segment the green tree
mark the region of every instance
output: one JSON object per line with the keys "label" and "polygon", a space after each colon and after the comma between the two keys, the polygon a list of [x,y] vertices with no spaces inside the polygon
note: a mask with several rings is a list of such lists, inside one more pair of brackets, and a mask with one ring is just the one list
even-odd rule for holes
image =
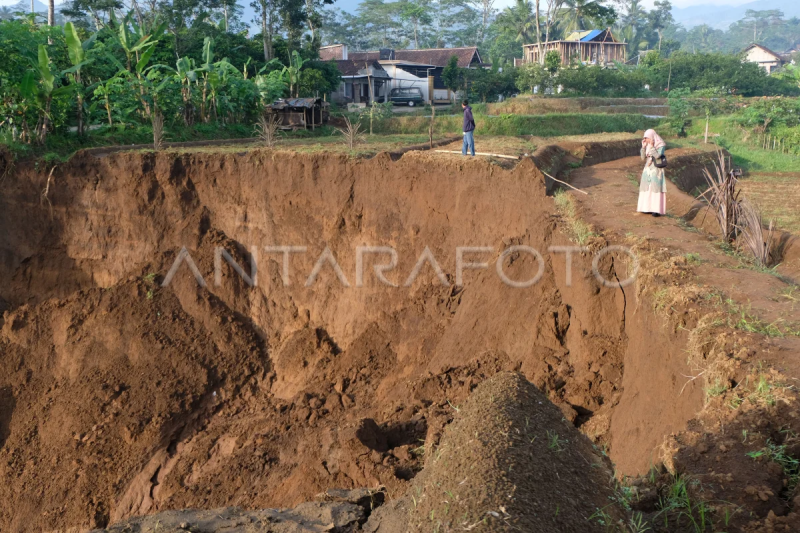
{"label": "green tree", "polygon": [[452,91],[456,92],[461,90],[464,88],[465,76],[464,70],[458,66],[458,57],[454,55],[450,57],[447,65],[443,68],[441,76],[443,82],[445,86]]}
{"label": "green tree", "polygon": [[96,33],[82,43],[72,22],[67,22],[64,28],[65,39],[68,49],[68,55],[73,67],[67,71],[71,84],[74,85],[77,102],[77,131],[79,136],[83,136],[84,132],[83,108],[84,104],[84,88],[82,83],[81,74],[82,67],[91,62],[91,59],[87,59],[86,53],[92,46],[96,37]]}
{"label": "green tree", "polygon": [[432,20],[427,5],[415,1],[403,0],[401,3],[401,17],[411,25],[413,33],[414,48],[419,48],[419,36],[420,26],[430,24]]}
{"label": "green tree", "polygon": [[603,5],[603,0],[565,0],[561,15],[561,23],[565,33],[576,31],[582,31],[592,26],[608,27],[612,25],[616,19],[616,12],[613,8]]}
{"label": "green tree", "polygon": [[505,8],[497,17],[496,23],[501,31],[510,35],[517,41],[524,45],[533,42],[536,34],[536,18],[534,14],[534,7],[530,0],[516,0],[515,6]]}

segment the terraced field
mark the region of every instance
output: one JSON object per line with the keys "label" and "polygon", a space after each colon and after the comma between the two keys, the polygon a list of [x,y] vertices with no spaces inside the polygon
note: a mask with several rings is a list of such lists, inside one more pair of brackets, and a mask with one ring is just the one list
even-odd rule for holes
{"label": "terraced field", "polygon": [[744,194],[760,206],[767,220],[774,219],[778,228],[795,234],[800,233],[800,211],[798,207],[800,203],[800,173],[780,172],[755,173],[740,182]]}

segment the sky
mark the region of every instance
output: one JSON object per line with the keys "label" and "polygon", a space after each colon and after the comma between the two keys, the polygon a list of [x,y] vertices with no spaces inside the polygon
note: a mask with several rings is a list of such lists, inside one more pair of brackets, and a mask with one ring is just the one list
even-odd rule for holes
{"label": "sky", "polygon": [[[673,7],[682,8],[703,5],[719,5],[736,6],[751,2],[754,0],[672,0]],[[495,8],[500,9],[512,5],[516,0],[496,0]],[[341,4],[342,6],[347,5],[354,5],[358,4],[358,0],[342,0],[333,5]],[[18,3],[20,0],[0,0],[0,5],[12,5]],[[643,3],[648,9],[653,7],[654,0],[643,0]],[[240,4],[250,3],[247,0],[239,0]],[[798,0],[785,0],[787,5]],[[56,5],[60,4],[65,0],[55,0]]]}
{"label": "sky", "polygon": [[[698,5],[707,5],[711,4],[724,5],[740,5],[754,0],[671,0],[674,7],[686,7]],[[496,5],[499,8],[509,6],[513,4],[515,0],[497,0]],[[11,5],[15,4],[20,0],[0,0],[0,5]],[[643,2],[648,8],[652,7],[654,0],[643,0]],[[56,5],[63,2],[56,0]]]}

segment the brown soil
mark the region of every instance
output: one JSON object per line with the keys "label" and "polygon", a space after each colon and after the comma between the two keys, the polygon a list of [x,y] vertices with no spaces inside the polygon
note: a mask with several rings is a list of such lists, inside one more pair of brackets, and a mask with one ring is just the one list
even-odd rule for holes
{"label": "brown soil", "polygon": [[519,374],[501,373],[481,384],[458,410],[457,418],[447,428],[438,448],[429,456],[424,472],[412,491],[414,506],[408,531],[417,532],[470,530],[480,526],[480,531],[573,532],[604,532],[610,525],[624,520],[625,512],[615,503],[610,462],[601,456],[588,439],[566,421],[562,412],[546,399],[545,395]]}
{"label": "brown soil", "polygon": [[[682,436],[705,403],[704,385],[687,361],[687,351],[702,330],[696,302],[673,302],[666,317],[653,292],[639,287],[605,288],[591,274],[591,253],[573,256],[572,284],[567,284],[565,254],[545,254],[549,246],[571,244],[546,190],[544,177],[529,158],[507,170],[485,161],[412,152],[397,158],[383,153],[367,161],[331,154],[305,155],[254,150],[244,154],[119,153],[100,159],[84,152],[55,170],[48,189],[48,170],[20,164],[6,177],[0,203],[0,258],[2,321],[0,352],[0,531],[34,531],[107,526],[135,515],[188,507],[257,509],[294,506],[327,489],[384,486],[390,499],[401,498],[423,466],[424,450],[435,450],[447,424],[477,384],[501,371],[519,371],[560,408],[564,417],[612,457],[620,474],[641,474],[663,459],[702,475],[705,464],[678,460],[690,456],[698,441],[682,441],[669,455],[661,445],[672,435]],[[643,283],[678,285],[689,276],[718,283],[725,272],[740,291],[776,289],[777,277],[708,263],[695,267],[677,261],[693,246],[707,254],[708,238],[682,229],[677,219],[640,219],[622,209],[636,189],[625,176],[639,165],[625,159],[573,171],[569,178],[592,193],[581,210],[606,236],[593,239],[592,250],[639,235],[652,241],[641,250],[670,264],[668,269],[647,268]],[[538,285],[517,290],[502,283],[493,269],[466,271],[464,287],[454,286],[456,246],[491,246],[490,265],[509,244],[532,246],[543,253],[546,267]],[[799,376],[794,339],[765,339],[737,331],[716,349],[729,356],[731,382],[743,383],[757,359],[780,368],[783,376]],[[400,286],[427,245],[446,273],[449,285],[441,286],[429,265],[411,287],[382,287],[369,271],[364,288],[355,286],[355,247],[384,244],[398,250],[398,267],[386,276]],[[248,251],[259,249],[258,284],[251,288],[225,264],[219,286],[214,281],[214,249],[224,247],[248,273]],[[756,402],[753,416],[765,421],[750,446],[763,446],[794,409],[774,413]],[[329,265],[309,287],[304,283],[325,246],[330,247],[351,286],[341,286]],[[182,246],[188,250],[208,286],[199,287],[185,263],[168,287],[160,287]],[[283,286],[280,255],[264,253],[266,245],[308,246],[308,252],[292,256],[290,286]],[[528,254],[507,256],[504,271],[513,279],[529,279],[538,266]],[[726,438],[721,410],[691,424],[710,440]],[[610,280],[618,273],[613,256],[606,256],[599,269]],[[784,312],[765,297],[752,303],[761,312]],[[753,459],[737,455],[728,468],[742,468]],[[767,506],[755,506],[754,517],[767,521]],[[740,393],[732,386],[720,399]],[[772,492],[783,503],[790,495]],[[576,147],[561,148],[576,157]]]}

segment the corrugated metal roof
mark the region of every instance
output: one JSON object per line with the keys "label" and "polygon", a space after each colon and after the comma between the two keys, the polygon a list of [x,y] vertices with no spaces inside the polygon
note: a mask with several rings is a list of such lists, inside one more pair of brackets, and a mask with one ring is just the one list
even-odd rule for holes
{"label": "corrugated metal roof", "polygon": [[312,108],[322,104],[322,100],[317,98],[291,98],[289,99],[282,99],[275,102],[269,106],[273,109],[278,110],[284,109],[288,107],[295,108]]}
{"label": "corrugated metal roof", "polygon": [[590,41],[596,37],[603,33],[602,30],[590,30],[587,35],[581,38],[581,41]]}
{"label": "corrugated metal roof", "polygon": [[563,40],[568,41],[584,41],[582,42],[590,41],[603,33],[603,30],[590,30],[586,31],[579,31],[573,32]]}

